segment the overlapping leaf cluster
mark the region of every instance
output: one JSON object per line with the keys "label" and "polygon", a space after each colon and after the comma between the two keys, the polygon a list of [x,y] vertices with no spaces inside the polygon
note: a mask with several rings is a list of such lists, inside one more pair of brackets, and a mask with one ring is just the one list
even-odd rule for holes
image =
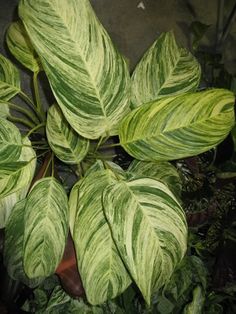
{"label": "overlapping leaf cluster", "polygon": [[[89,304],[98,305],[122,293],[134,281],[148,305],[153,293],[168,282],[172,273],[185,255],[187,243],[187,223],[180,203],[181,183],[177,170],[168,161],[195,155],[208,150],[221,142],[234,126],[234,96],[229,90],[215,89],[197,92],[200,79],[200,66],[191,53],[177,46],[172,32],[162,34],[155,42],[140,61],[131,77],[125,60],[113,45],[107,33],[98,20],[88,0],[21,0],[18,12],[23,23],[13,23],[7,32],[7,43],[12,54],[24,65],[33,72],[35,103],[21,91],[18,70],[2,55],[0,61],[0,98],[2,107],[0,125],[0,209],[1,225],[6,227],[5,262],[10,275],[26,282],[34,278],[33,284],[54,273],[62,258],[69,227],[75,246],[78,266]],[[111,162],[103,161],[101,146],[108,138],[118,134],[121,146],[135,159],[126,172]],[[51,151],[51,174],[47,177],[48,165],[40,179],[29,189],[35,171],[36,155],[27,136],[42,128],[40,149]],[[69,197],[69,206],[63,186],[53,176],[56,165],[53,155],[73,168],[83,170],[86,163],[92,164],[88,171],[80,171],[78,182],[73,187]],[[37,85],[37,75],[43,67],[57,102],[49,108],[46,118],[39,96]],[[9,112],[13,108],[20,110],[32,121],[23,123],[29,128],[29,133],[21,135],[19,130],[9,119],[13,120]],[[18,93],[33,107],[34,113],[26,111],[10,101]],[[201,291],[197,286],[193,297],[197,300]],[[190,303],[189,308],[196,306]]]}

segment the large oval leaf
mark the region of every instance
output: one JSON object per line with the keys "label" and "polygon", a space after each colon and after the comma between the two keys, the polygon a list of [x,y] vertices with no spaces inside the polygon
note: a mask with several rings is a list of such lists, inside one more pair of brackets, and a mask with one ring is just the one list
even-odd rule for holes
{"label": "large oval leaf", "polygon": [[210,90],[197,93],[190,93],[175,97],[170,97],[146,104],[132,111],[122,122],[120,130],[120,140],[121,144],[128,153],[137,159],[151,161],[172,160],[197,155],[210,149],[218,144],[227,136],[234,124],[234,95],[229,91],[221,89]]}
{"label": "large oval leaf", "polygon": [[200,66],[199,64],[192,54],[185,49],[177,47],[173,32],[168,32],[161,35],[148,50],[137,66],[132,76],[131,91],[131,97],[132,105],[136,107],[148,102],[167,96],[172,96],[196,90],[199,84],[201,73]]}
{"label": "large oval leaf", "polygon": [[6,58],[2,55],[0,53],[0,100],[4,100],[7,101],[14,97],[15,95],[19,93],[20,89],[20,78],[19,73],[16,67]]}
{"label": "large oval leaf", "polygon": [[46,130],[47,132],[47,138],[51,148],[59,159],[66,163],[71,164],[78,164],[86,155],[88,151],[89,147],[89,140],[82,137],[75,132],[68,123],[63,116],[60,109],[53,104],[48,111]]}
{"label": "large oval leaf", "polygon": [[112,184],[105,189],[103,198],[105,214],[109,222],[113,237],[122,258],[125,263],[127,268],[140,290],[145,300],[149,305],[152,293],[162,286],[170,277],[175,267],[181,260],[185,253],[187,244],[187,226],[184,213],[180,205],[174,196],[164,184],[151,178],[139,178],[131,181],[127,183],[123,181]]}
{"label": "large oval leaf", "polygon": [[25,66],[25,67],[34,72],[38,72],[40,69],[40,63],[39,59],[36,55],[36,53],[31,43],[28,35],[21,21],[16,21],[18,22],[13,22],[8,29],[6,36],[6,39],[8,47],[11,52],[17,60]]}
{"label": "large oval leaf", "polygon": [[21,0],[19,8],[19,12],[34,45],[40,57],[57,101],[70,125],[80,134],[87,138],[95,139],[106,134],[117,134],[119,122],[129,109],[129,85],[130,81],[129,72],[125,61],[113,46],[108,35],[96,17],[88,0],[44,0],[40,1],[28,0]]}
{"label": "large oval leaf", "polygon": [[24,246],[24,269],[29,278],[45,277],[54,273],[63,255],[68,233],[68,203],[66,194],[62,186],[53,177],[48,177],[37,181],[28,195],[27,200],[24,219],[25,221]]}
{"label": "large oval leaf", "polygon": [[24,271],[23,264],[23,239],[25,226],[24,223],[24,215],[25,211],[26,199],[23,199],[14,206],[14,209],[11,214],[7,223],[5,231],[4,256],[4,263],[11,278],[15,280],[18,280],[24,283],[28,286],[33,287],[37,286],[40,283],[41,279],[32,279],[34,280],[28,278]]}
{"label": "large oval leaf", "polygon": [[102,195],[104,188],[115,181],[115,175],[109,170],[101,170],[90,174],[82,180],[74,187],[70,196],[70,209],[74,218],[73,235],[77,257],[78,266],[88,301],[92,304],[101,304],[107,300],[115,297],[126,289],[131,282],[130,278],[120,257],[112,238],[111,232],[103,212],[102,201]]}
{"label": "large oval leaf", "polygon": [[180,177],[177,170],[171,163],[167,162],[146,162],[135,160],[130,164],[130,165],[127,171],[132,177],[141,177],[141,176],[153,178],[162,182],[166,184],[169,188],[176,196],[180,196],[182,188],[182,185]]}
{"label": "large oval leaf", "polygon": [[0,118],[0,163],[10,162],[15,161],[17,161],[21,153],[22,148],[22,144],[21,135],[17,127],[12,123],[6,120],[7,119]]}

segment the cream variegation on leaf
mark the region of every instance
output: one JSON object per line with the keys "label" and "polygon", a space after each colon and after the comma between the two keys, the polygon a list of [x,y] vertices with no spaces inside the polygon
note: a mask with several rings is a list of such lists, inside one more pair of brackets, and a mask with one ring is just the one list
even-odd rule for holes
{"label": "cream variegation on leaf", "polygon": [[134,71],[131,82],[131,101],[133,106],[136,107],[148,102],[153,101],[168,96],[178,95],[183,93],[196,91],[198,87],[201,75],[201,71],[199,63],[191,53],[185,49],[181,48],[177,46],[173,32],[168,32],[166,33],[162,33],[145,54]]}
{"label": "cream variegation on leaf", "polygon": [[90,173],[73,187],[69,200],[71,217],[70,220],[71,229],[76,251],[78,266],[88,301],[94,305],[101,304],[107,300],[115,297],[120,294],[130,285],[131,281],[130,277],[117,250],[108,224],[103,211],[102,198],[103,190],[110,184],[116,181],[116,177],[111,170],[100,170]]}
{"label": "cream variegation on leaf", "polygon": [[121,144],[128,153],[137,159],[147,161],[161,161],[178,159],[193,156],[204,152],[214,147],[224,140],[234,125],[234,96],[232,92],[222,89],[211,89],[205,91],[194,93],[189,93],[173,97],[169,97],[148,103],[134,110],[122,121],[119,134]]}
{"label": "cream variegation on leaf", "polygon": [[66,119],[75,130],[84,137],[94,139],[104,136],[117,134],[119,123],[129,110],[130,77],[126,62],[114,47],[107,33],[98,20],[88,0],[20,0],[19,12],[32,42],[40,57],[56,99]]}
{"label": "cream variegation on leaf", "polygon": [[169,189],[162,183],[156,180],[149,178],[138,178],[128,182],[122,181],[111,184],[107,187],[103,193],[103,198],[104,210],[112,232],[113,238],[124,263],[141,292],[146,302],[150,305],[151,295],[167,282],[171,275],[175,267],[181,260],[185,253],[187,245],[187,227],[184,212],[177,200]]}

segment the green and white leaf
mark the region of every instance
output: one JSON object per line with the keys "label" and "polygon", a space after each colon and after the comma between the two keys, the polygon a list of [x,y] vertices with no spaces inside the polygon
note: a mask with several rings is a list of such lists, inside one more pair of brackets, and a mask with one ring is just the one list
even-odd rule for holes
{"label": "green and white leaf", "polygon": [[24,220],[24,215],[25,211],[26,199],[23,199],[16,204],[12,212],[6,225],[5,232],[4,257],[4,263],[7,269],[9,275],[12,279],[20,281],[24,283],[28,286],[33,288],[38,285],[42,280],[39,278],[33,280],[28,278],[24,271],[23,264],[23,245],[24,227],[25,229]]}
{"label": "green and white leaf", "polygon": [[36,182],[27,197],[24,220],[25,220],[24,247],[24,268],[26,273],[29,278],[46,277],[54,273],[63,255],[68,233],[68,203],[66,194],[62,186],[52,177],[47,177]]}
{"label": "green and white leaf", "polygon": [[202,287],[200,286],[198,286],[194,289],[193,294],[193,298],[192,302],[187,305],[186,306],[184,309],[183,314],[202,314],[203,312],[203,310],[205,298]]}
{"label": "green and white leaf", "polygon": [[201,75],[201,71],[199,63],[191,53],[186,50],[177,46],[173,32],[168,32],[160,35],[160,36],[149,49],[145,54],[137,66],[132,76],[131,85],[131,101],[133,106],[136,107],[148,102],[153,101],[168,96],[173,96],[188,92],[193,92],[197,90]]}
{"label": "green and white leaf", "polygon": [[230,131],[234,124],[234,96],[232,92],[222,89],[212,89],[206,91],[186,94],[174,97],[169,97],[146,104],[132,111],[122,122],[120,129],[120,142],[123,147],[129,154],[137,159],[147,161],[162,161],[183,158],[199,154],[208,150],[214,147],[224,140]]}
{"label": "green and white leaf", "polygon": [[7,45],[10,51],[17,60],[27,68],[33,72],[39,72],[41,67],[40,61],[32,45],[29,37],[21,21],[16,21],[18,22],[13,22],[8,29],[6,36],[6,39]]}
{"label": "green and white leaf", "polygon": [[34,46],[39,55],[57,101],[70,125],[80,134],[84,137],[94,139],[104,136],[117,134],[120,121],[129,111],[130,76],[126,62],[113,46],[110,38],[98,20],[88,0],[46,0],[42,1],[22,0],[19,7],[19,13]]}
{"label": "green and white leaf", "polygon": [[47,118],[47,123],[46,127],[47,137],[49,144],[51,148],[54,152],[57,157],[64,162],[70,164],[79,164],[84,158],[87,155],[89,147],[89,140],[82,137],[77,133],[71,127],[64,117],[61,111],[57,106],[54,105],[49,108]]}
{"label": "green and white leaf", "polygon": [[3,101],[0,101],[0,118],[6,118],[8,117],[10,112],[9,107],[7,103]]}
{"label": "green and white leaf", "polygon": [[34,175],[36,164],[36,156],[34,150],[30,147],[30,142],[26,137],[23,141],[23,145],[24,144],[28,146],[23,146],[21,154],[19,158],[16,162],[12,162],[0,163],[0,201],[4,197],[21,190],[22,188],[29,187]]}
{"label": "green and white leaf", "polygon": [[179,175],[177,170],[171,163],[167,162],[147,162],[136,160],[134,160],[130,165],[127,171],[132,178],[144,176],[145,177],[149,177],[154,179],[159,180],[166,184],[173,193],[174,195],[179,196],[181,195],[182,185],[182,183]]}
{"label": "green and white leaf", "polygon": [[[10,169],[10,175],[4,175],[2,166],[5,164],[0,163],[0,224],[0,228],[4,227],[13,208],[16,203],[26,197],[29,187],[34,176],[36,165],[36,156],[34,150],[30,147],[24,146],[22,150],[19,160],[15,163],[7,163],[11,167],[8,169],[8,173]],[[23,140],[23,144],[30,146],[30,142],[27,137]],[[17,164],[19,170],[14,172],[12,168],[14,164]],[[23,165],[24,166],[19,168],[19,165]]]}
{"label": "green and white leaf", "polygon": [[17,127],[12,123],[3,118],[0,118],[0,163],[6,163],[8,162],[17,161],[21,153],[22,148],[22,144],[21,135]]}
{"label": "green and white leaf", "polygon": [[104,190],[103,201],[105,213],[112,231],[112,235],[122,259],[131,275],[141,292],[146,302],[150,305],[150,299],[153,293],[166,283],[169,279],[174,269],[180,262],[185,253],[187,245],[187,225],[184,213],[180,205],[177,200],[165,184],[150,178],[141,178],[126,182],[122,181],[116,182],[110,185]]}
{"label": "green and white leaf", "polygon": [[6,58],[2,55],[0,53],[0,100],[8,101],[20,92],[20,78],[19,73],[16,67]]}
{"label": "green and white leaf", "polygon": [[76,251],[78,266],[88,301],[94,305],[101,304],[107,300],[114,298],[125,290],[131,282],[130,278],[116,248],[115,244],[113,241],[111,232],[103,211],[102,198],[103,190],[110,184],[115,182],[116,178],[112,171],[108,170],[101,170],[90,174],[79,182],[79,185],[72,189],[70,197],[70,207],[74,220],[74,226],[72,230],[72,234]]}

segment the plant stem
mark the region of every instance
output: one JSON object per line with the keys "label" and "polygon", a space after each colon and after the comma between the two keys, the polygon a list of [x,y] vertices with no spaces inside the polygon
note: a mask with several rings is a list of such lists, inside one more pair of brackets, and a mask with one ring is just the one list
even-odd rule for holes
{"label": "plant stem", "polygon": [[25,136],[26,137],[28,137],[33,133],[44,126],[45,126],[45,122],[44,122],[42,123],[41,123],[37,125],[28,132]]}
{"label": "plant stem", "polygon": [[52,167],[51,172],[51,176],[54,177],[54,154],[52,151],[51,165],[51,169]]}
{"label": "plant stem", "polygon": [[36,113],[40,121],[42,120],[42,118],[40,114],[35,106],[35,105],[31,99],[22,91],[21,90],[18,94],[25,103]]}
{"label": "plant stem", "polygon": [[121,146],[121,144],[119,143],[115,143],[113,144],[106,145],[99,147],[102,149],[113,148],[114,147]]}
{"label": "plant stem", "polygon": [[44,178],[48,171],[50,164],[52,163],[53,153],[52,154],[51,152],[50,157],[47,164],[43,173],[42,178]]}
{"label": "plant stem", "polygon": [[18,105],[13,103],[7,102],[6,103],[7,105],[13,109],[23,114],[29,118],[30,120],[36,124],[38,124],[39,120],[36,116],[32,114],[29,110],[25,109]]}
{"label": "plant stem", "polygon": [[34,124],[33,124],[30,122],[22,118],[17,118],[10,115],[7,117],[11,122],[18,123],[22,124],[29,128],[34,128]]}
{"label": "plant stem", "polygon": [[36,106],[37,110],[41,116],[43,122],[44,120],[45,122],[45,113],[42,106],[39,92],[38,79],[38,73],[40,72],[34,72],[33,78],[34,94],[35,94]]}

